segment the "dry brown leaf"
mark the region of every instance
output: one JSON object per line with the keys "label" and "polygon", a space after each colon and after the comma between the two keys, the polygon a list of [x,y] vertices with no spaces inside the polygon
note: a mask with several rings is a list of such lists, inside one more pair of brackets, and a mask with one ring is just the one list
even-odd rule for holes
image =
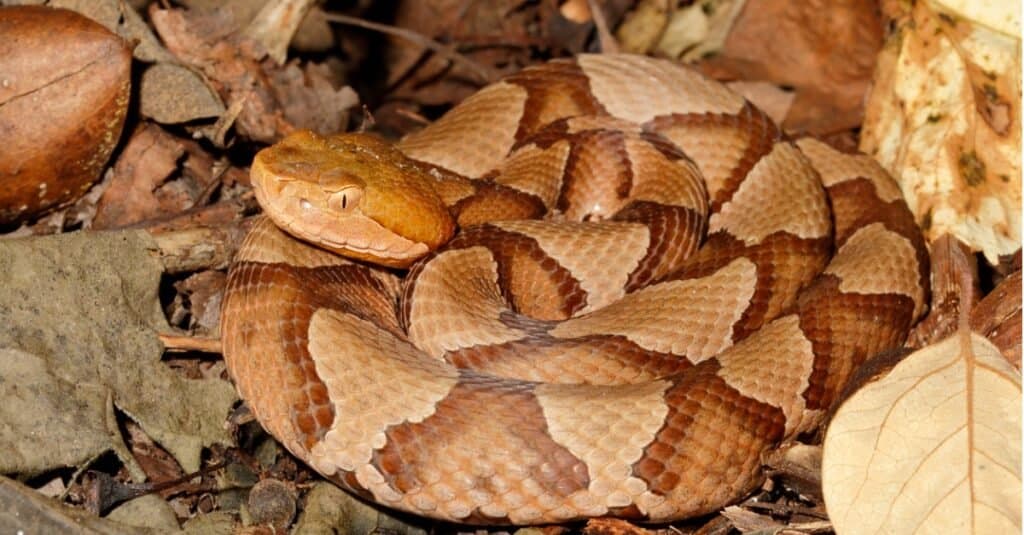
{"label": "dry brown leaf", "polygon": [[[964,309],[969,310],[971,330],[989,339],[1017,369],[1021,369],[1021,358],[1022,276],[1019,268],[997,281],[997,286],[980,300],[981,290],[976,256],[971,254],[968,248],[953,236],[945,234],[931,244],[931,269],[932,295],[928,315],[910,331],[906,344],[907,348],[920,348],[950,336],[957,328]],[[967,295],[971,295],[971,302],[966,305],[960,302]],[[964,284],[970,284],[970,288],[964,288]]]}
{"label": "dry brown leaf", "polygon": [[[462,52],[464,56],[482,65],[500,67],[492,70],[495,77],[516,71],[529,60],[529,50],[514,45],[532,42],[530,12],[519,8],[522,0],[503,0],[491,2],[466,2],[462,0],[404,0],[395,7],[395,25],[443,43],[493,45],[505,44],[514,46],[481,46]],[[392,98],[403,99],[407,98],[426,105],[442,105],[456,103],[477,90],[483,84],[480,74],[458,63],[454,64],[441,55],[429,53],[421,44],[397,37],[389,37],[390,46],[387,51],[388,84],[394,86]]]}
{"label": "dry brown leaf", "polygon": [[1010,363],[1020,370],[1022,355],[1022,271],[1017,271],[1008,276],[973,309],[970,323],[973,330],[985,336],[997,346]]}
{"label": "dry brown leaf", "polygon": [[789,443],[767,452],[762,459],[767,471],[768,476],[774,480],[778,480],[786,487],[794,490],[806,498],[816,503],[821,503],[821,446],[798,443]]}
{"label": "dry brown leaf", "polygon": [[765,82],[755,82],[739,80],[725,84],[732,90],[741,95],[763,111],[775,122],[781,124],[790,112],[795,96],[793,92],[785,90],[773,84]]}
{"label": "dry brown leaf", "polygon": [[[126,444],[142,470],[146,475],[146,481],[153,483],[162,483],[178,480],[185,475],[180,466],[170,454],[158,444],[135,422],[131,420],[127,420],[122,424],[125,431]],[[174,494],[174,489],[166,490],[160,494],[166,497]]]}
{"label": "dry brown leaf", "polygon": [[765,81],[794,88],[795,98],[783,125],[786,130],[820,135],[844,130],[861,125],[863,114],[863,99],[869,86],[877,52],[882,44],[882,23],[874,3],[861,0],[822,0],[799,2],[784,0],[748,0],[733,24],[719,53],[703,62],[701,67],[715,78]]}
{"label": "dry brown leaf", "polygon": [[271,88],[287,122],[298,127],[310,129],[322,134],[331,134],[346,130],[349,117],[349,110],[359,105],[359,97],[351,87],[340,84],[327,64],[306,63],[301,66],[296,62],[291,62],[268,73],[272,79]]}
{"label": "dry brown leaf", "polygon": [[257,42],[247,41],[242,43],[229,41],[239,29],[239,22],[229,10],[189,11],[177,9],[160,9],[152,3],[149,13],[153,26],[168,48],[179,60],[203,73],[230,108],[236,102],[242,105],[233,121],[240,134],[256,141],[273,142],[292,130],[281,116],[258,62],[263,53]]}
{"label": "dry brown leaf", "polygon": [[916,2],[880,55],[861,139],[861,149],[872,155],[899,180],[909,205],[930,241],[948,232],[983,254],[994,265],[1001,255],[1012,254],[1021,247],[1020,12],[1019,2],[966,2],[950,0]]}
{"label": "dry brown leaf", "polygon": [[197,329],[198,334],[206,336],[216,333],[219,323],[221,302],[226,280],[226,276],[223,272],[214,270],[205,270],[191,275],[187,278],[174,284],[175,288],[178,292],[174,302],[167,308],[173,309],[168,313],[171,324],[190,331]]}
{"label": "dry brown leaf", "polygon": [[[104,229],[119,228],[145,220],[177,213],[194,205],[201,197],[208,184],[199,181],[204,178],[211,181],[213,176],[199,177],[189,175],[186,180],[167,181],[178,171],[179,163],[186,155],[189,147],[186,141],[170,135],[156,125],[145,124],[132,135],[114,166],[111,183],[100,199],[93,225],[93,229]],[[200,150],[193,145],[192,150]],[[199,152],[199,157],[206,156]]]}
{"label": "dry brown leaf", "polygon": [[886,375],[856,392],[839,408],[827,431],[823,449],[823,492],[830,517],[838,534],[927,532],[932,533],[1016,533],[1021,531],[1021,376],[983,336],[961,333],[907,356]]}
{"label": "dry brown leaf", "polygon": [[[980,294],[977,262],[967,246],[951,235],[946,234],[931,243],[930,258],[931,301],[927,315],[910,330],[905,346],[916,350],[940,341],[950,336],[958,329],[961,317],[965,311],[972,313]],[[970,303],[962,303],[962,299],[970,299]]]}
{"label": "dry brown leaf", "polygon": [[[335,46],[335,38],[323,10],[317,5],[313,5],[299,23],[298,28],[293,35],[290,43],[283,43],[290,49],[305,52],[326,52]],[[211,10],[230,11],[235,19],[242,25],[251,24],[261,10],[268,4],[270,0],[180,0],[174,3],[196,11]],[[289,18],[293,17],[296,11],[290,11],[283,14]],[[148,4],[150,0],[143,0]],[[307,6],[301,6],[304,10]]]}
{"label": "dry brown leaf", "polygon": [[243,31],[243,35],[260,43],[269,56],[278,64],[285,64],[289,44],[300,24],[313,5],[315,0],[268,0]]}
{"label": "dry brown leaf", "polygon": [[[255,141],[272,143],[296,129],[309,128],[324,133],[334,133],[347,123],[348,109],[358,103],[355,93],[334,76],[328,67],[310,63],[299,66],[295,61],[283,66],[266,57],[267,52],[260,43],[241,34],[243,22],[233,10],[210,9],[202,10],[160,9],[153,3],[149,11],[153,25],[171,52],[183,62],[202,74],[228,105],[228,109],[220,118],[227,126],[233,124],[240,135]],[[212,141],[219,144],[221,135],[209,135]]]}

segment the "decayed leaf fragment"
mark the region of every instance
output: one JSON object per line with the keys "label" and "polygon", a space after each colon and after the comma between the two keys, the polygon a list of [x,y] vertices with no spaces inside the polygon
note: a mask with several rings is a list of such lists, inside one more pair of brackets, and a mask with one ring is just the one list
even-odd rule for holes
{"label": "decayed leaf fragment", "polygon": [[225,107],[217,94],[208,87],[199,74],[183,66],[171,63],[157,63],[147,68],[140,81],[140,111],[142,115],[162,124],[171,124],[182,123],[202,118],[216,117],[225,112]]}
{"label": "decayed leaf fragment", "polygon": [[909,12],[899,15],[899,26],[879,57],[861,138],[861,150],[873,155],[900,183],[905,197],[930,241],[949,232],[976,250],[982,251],[990,263],[996,264],[1000,255],[1011,254],[1021,247],[1020,87],[1020,4],[1016,2],[967,2],[959,0],[933,0],[914,3]]}
{"label": "decayed leaf fragment", "polygon": [[824,499],[837,534],[879,533],[1016,533],[1021,531],[1021,376],[982,335],[960,333],[909,355],[882,378],[861,388],[840,407],[827,430],[824,444],[822,474]]}
{"label": "decayed leaf fragment", "polygon": [[625,51],[636,53],[656,52],[662,55],[679,58],[686,62],[693,62],[720,51],[736,18],[743,9],[747,0],[703,0],[678,6],[674,3],[661,0],[641,0],[631,11],[615,33]]}

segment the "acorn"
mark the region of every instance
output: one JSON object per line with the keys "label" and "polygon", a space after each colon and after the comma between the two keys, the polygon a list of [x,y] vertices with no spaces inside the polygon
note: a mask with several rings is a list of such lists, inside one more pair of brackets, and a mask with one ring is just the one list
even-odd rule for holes
{"label": "acorn", "polygon": [[38,6],[0,7],[0,224],[19,223],[73,202],[86,192],[98,179],[120,137],[130,96],[131,49],[123,39],[99,24],[72,11]]}

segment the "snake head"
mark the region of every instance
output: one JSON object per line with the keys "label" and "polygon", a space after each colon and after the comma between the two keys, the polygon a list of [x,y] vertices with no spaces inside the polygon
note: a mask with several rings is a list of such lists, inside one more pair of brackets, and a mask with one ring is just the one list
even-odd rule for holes
{"label": "snake head", "polygon": [[258,202],[277,225],[295,237],[347,257],[391,267],[406,267],[450,239],[455,229],[455,224],[447,208],[431,186],[433,179],[423,166],[409,159],[385,141],[373,135],[357,133],[322,136],[309,131],[298,131],[257,154],[251,168],[251,178]]}

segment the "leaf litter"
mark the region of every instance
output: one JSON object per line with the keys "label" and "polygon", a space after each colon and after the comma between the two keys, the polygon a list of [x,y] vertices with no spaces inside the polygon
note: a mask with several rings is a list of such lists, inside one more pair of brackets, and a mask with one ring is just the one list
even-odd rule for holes
{"label": "leaf litter", "polygon": [[[276,446],[237,402],[218,355],[218,313],[226,263],[256,208],[248,183],[247,166],[256,150],[301,127],[326,133],[366,127],[393,138],[414,130],[489,81],[546,58],[617,48],[678,58],[731,85],[778,120],[790,134],[816,133],[845,148],[857,147],[867,91],[874,78],[887,28],[902,22],[892,2],[785,2],[773,0],[605,0],[463,2],[456,0],[398,1],[388,11],[371,2],[319,3],[306,0],[182,0],[178,2],[37,0],[85,13],[133,44],[133,111],[100,183],[72,206],[0,231],[0,317],[12,320],[0,334],[0,444],[14,455],[0,457],[2,471],[31,485],[0,479],[16,516],[0,517],[0,526],[17,528],[25,517],[67,524],[87,509],[82,531],[135,533],[141,530],[262,533],[289,527],[296,532],[464,532],[466,528],[429,523],[373,508],[321,479]],[[770,477],[753,497],[717,515],[664,527],[641,527],[626,521],[595,520],[583,526],[526,528],[520,533],[824,533],[832,529],[822,498],[820,435],[782,447],[764,460]],[[975,265],[970,275],[986,289],[1004,283],[978,304],[971,320],[1020,368],[1020,256],[1000,253]],[[995,132],[1011,132],[1002,82],[972,93],[979,115]],[[916,348],[934,342],[959,309],[937,292],[932,319],[919,329]],[[33,487],[76,509],[38,500]],[[974,174],[989,179],[995,167],[988,165]],[[306,16],[280,17],[284,8]],[[97,233],[97,228],[140,230]],[[44,236],[79,229],[89,232]]]}

